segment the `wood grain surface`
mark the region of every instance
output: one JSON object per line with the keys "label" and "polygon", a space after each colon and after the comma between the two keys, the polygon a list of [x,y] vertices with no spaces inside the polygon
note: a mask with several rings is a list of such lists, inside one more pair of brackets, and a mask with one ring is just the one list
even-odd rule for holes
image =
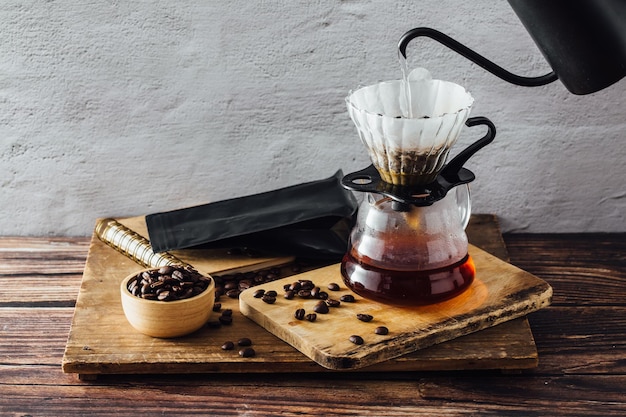
{"label": "wood grain surface", "polygon": [[[104,374],[134,374],[256,372],[322,372],[328,369],[360,368],[368,365],[367,371],[469,369],[527,369],[537,365],[537,353],[528,323],[520,320],[503,327],[497,326],[485,334],[479,333],[455,340],[459,337],[524,315],[549,304],[549,286],[544,282],[476,248],[477,268],[482,269],[485,283],[480,280],[464,295],[443,305],[456,306],[457,316],[446,319],[446,313],[441,313],[439,306],[422,308],[443,323],[421,323],[425,329],[397,330],[403,326],[397,323],[391,338],[397,342],[388,344],[382,352],[375,351],[363,358],[342,362],[339,358],[333,362],[314,356],[318,363],[298,350],[305,347],[301,344],[287,343],[241,314],[239,300],[221,296],[222,310],[232,310],[233,323],[216,328],[207,326],[191,335],[175,339],[157,339],[138,333],[128,323],[121,308],[119,284],[124,277],[140,268],[132,261],[103,243],[94,236],[91,243],[62,364],[65,372],[79,374],[82,378]],[[175,252],[178,258],[193,265],[202,272],[221,274],[258,269],[289,262],[283,258],[254,258],[228,255],[228,249],[218,250],[183,250]],[[495,237],[490,246],[504,247],[496,223],[475,221],[470,228],[479,240]],[[251,358],[240,357],[237,350],[225,351],[220,347],[227,341],[236,341],[243,337],[252,338],[256,355]],[[432,349],[400,358],[404,354],[449,340],[452,344],[439,349]],[[122,219],[124,224],[143,234],[142,219]],[[479,316],[472,317],[470,307],[482,306]],[[220,310],[213,313],[210,321],[216,322],[221,314]],[[491,303],[483,305],[488,295]],[[307,273],[315,275],[316,269]]]}
{"label": "wood grain surface", "polygon": [[[133,375],[103,375],[94,381],[85,381],[63,372],[60,365],[64,352],[90,244],[90,238],[0,237],[0,280],[4,292],[0,304],[0,416],[19,416],[207,416],[445,416],[626,416],[626,254],[626,234],[510,234],[504,236],[511,263],[547,281],[554,289],[553,304],[528,316],[539,355],[538,366],[532,370],[515,373],[476,369],[463,371],[369,372],[249,373]],[[473,221],[494,221],[493,216],[474,216]],[[437,347],[450,346],[448,341]],[[451,352],[440,352],[444,358]]]}
{"label": "wood grain surface", "polygon": [[[341,283],[340,291],[328,293],[336,300],[353,293],[343,285],[339,263],[259,286],[266,291],[274,291],[279,295],[274,303],[269,304],[254,296],[254,289],[249,289],[241,294],[239,301],[241,313],[288,343],[325,368],[334,369],[357,369],[376,364],[384,365],[385,361],[446,341],[479,331],[528,314],[548,306],[552,297],[552,289],[546,282],[485,252],[470,244],[469,252],[475,263],[477,272],[477,278],[464,293],[450,300],[428,306],[412,307],[402,307],[379,303],[356,295],[355,302],[343,302],[339,307],[329,308],[327,314],[316,314],[317,319],[313,322],[294,319],[294,312],[299,308],[311,314],[318,300],[297,298],[288,300],[280,296],[284,293],[283,286],[297,280],[310,280],[324,290],[332,283]],[[375,335],[374,329],[381,325],[390,330],[388,335]],[[490,343],[473,346],[478,352],[493,348]],[[357,319],[357,314],[367,314],[374,318],[366,322]],[[349,340],[354,335],[361,337],[363,343],[357,345]]]}

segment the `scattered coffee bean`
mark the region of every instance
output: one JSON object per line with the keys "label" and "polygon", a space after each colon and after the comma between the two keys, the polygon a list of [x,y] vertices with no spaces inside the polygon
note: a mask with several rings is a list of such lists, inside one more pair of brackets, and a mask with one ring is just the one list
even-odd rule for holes
{"label": "scattered coffee bean", "polygon": [[372,315],[359,313],[359,314],[356,315],[357,319],[364,322],[369,322],[373,320],[373,316]]}
{"label": "scattered coffee bean", "polygon": [[346,294],[340,297],[340,301],[347,302],[354,302],[356,301],[354,296],[351,294]]}
{"label": "scattered coffee bean", "polygon": [[254,357],[256,353],[254,349],[251,347],[246,347],[243,349],[239,350],[239,355],[242,357],[247,358]]}
{"label": "scattered coffee bean", "polygon": [[219,328],[223,325],[222,324],[219,320],[211,320],[206,323],[207,327],[212,328]]}
{"label": "scattered coffee bean", "polygon": [[252,344],[252,343],[251,339],[247,338],[240,338],[237,343],[238,345],[243,347],[247,346],[251,346]]}
{"label": "scattered coffee bean", "polygon": [[227,292],[230,290],[236,289],[238,288],[238,284],[236,282],[232,281],[225,283],[224,288]]}
{"label": "scattered coffee bean", "polygon": [[311,322],[315,322],[317,318],[317,315],[314,313],[310,313],[305,316],[306,320],[310,321]]}
{"label": "scattered coffee bean", "polygon": [[363,338],[361,336],[357,335],[352,335],[349,337],[349,341],[353,343],[358,345],[362,345],[364,342]]}
{"label": "scattered coffee bean", "polygon": [[289,300],[294,298],[296,292],[289,290],[284,293],[284,298]]}
{"label": "scattered coffee bean", "polygon": [[301,308],[299,309],[297,309],[294,315],[295,318],[299,320],[303,320],[305,318],[306,314],[305,310]]}
{"label": "scattered coffee bean", "polygon": [[374,332],[379,335],[387,335],[389,332],[388,328],[384,326],[380,326],[376,328]]}
{"label": "scattered coffee bean", "polygon": [[324,302],[330,307],[339,307],[341,303],[339,300],[332,299],[328,299]]}
{"label": "scattered coffee bean", "polygon": [[259,290],[254,291],[253,296],[255,298],[262,298],[265,293],[265,290],[261,289],[257,289]]}
{"label": "scattered coffee bean", "polygon": [[[248,288],[271,282],[279,278],[281,274],[281,268],[273,267],[258,271],[253,271],[242,273],[235,273],[220,275],[213,275],[212,277],[216,283],[216,301],[221,295],[225,295],[229,291],[234,290],[227,295],[232,298],[238,298],[241,292]],[[229,253],[235,254],[237,253],[241,254],[245,253],[249,255],[252,253],[248,248],[236,248],[229,250]],[[256,298],[262,298],[260,296]]]}
{"label": "scattered coffee bean", "polygon": [[223,315],[218,318],[219,322],[223,325],[231,325],[233,320],[232,316],[223,316]]}
{"label": "scattered coffee bean", "polygon": [[304,290],[311,291],[315,286],[315,285],[312,281],[308,280],[301,280],[300,283],[301,289]]}
{"label": "scattered coffee bean", "polygon": [[219,312],[221,310],[222,306],[222,304],[220,303],[214,303],[212,310],[215,312]]}
{"label": "scattered coffee bean", "polygon": [[290,285],[288,289],[296,292],[299,291],[301,289],[301,285],[300,282],[295,282],[291,284]]}
{"label": "scattered coffee bean", "polygon": [[248,279],[244,279],[244,280],[239,281],[238,285],[238,289],[241,291],[243,291],[253,286],[253,282],[252,281]]}
{"label": "scattered coffee bean", "polygon": [[276,300],[276,298],[275,296],[271,296],[267,294],[265,294],[264,296],[263,294],[262,301],[263,301],[268,304],[274,304]]}
{"label": "scattered coffee bean", "polygon": [[203,276],[197,271],[191,267],[187,267],[179,265],[168,265],[155,270],[143,271],[130,279],[127,285],[128,291],[135,296],[146,299],[164,301],[172,301],[190,298],[201,293],[206,290],[211,282],[211,278]]}
{"label": "scattered coffee bean", "polygon": [[324,291],[320,291],[317,295],[316,299],[317,298],[323,300],[325,300],[329,298],[329,297],[328,293]]}
{"label": "scattered coffee bean", "polygon": [[233,310],[231,309],[226,309],[222,311],[221,315],[224,316],[232,316],[233,314]]}
{"label": "scattered coffee bean", "polygon": [[298,291],[298,296],[301,298],[310,298],[311,296],[311,292],[308,290],[302,290]]}
{"label": "scattered coffee bean", "polygon": [[338,291],[340,290],[340,286],[336,283],[332,283],[328,284],[328,289],[331,291]]}
{"label": "scattered coffee bean", "polygon": [[226,292],[226,296],[230,298],[235,299],[239,297],[240,293],[239,289],[235,288],[236,289],[231,289],[227,291]]}
{"label": "scattered coffee bean", "polygon": [[311,297],[316,298],[318,298],[318,296],[321,290],[320,287],[316,286],[310,291],[310,293]]}
{"label": "scattered coffee bean", "polygon": [[327,304],[323,301],[319,301],[314,307],[313,310],[317,313],[322,314],[326,314],[329,312],[329,308]]}
{"label": "scattered coffee bean", "polygon": [[275,290],[272,290],[268,291],[264,294],[270,297],[277,297],[277,292]]}
{"label": "scattered coffee bean", "polygon": [[234,349],[235,344],[231,341],[226,341],[221,347],[221,349],[226,350],[230,350]]}

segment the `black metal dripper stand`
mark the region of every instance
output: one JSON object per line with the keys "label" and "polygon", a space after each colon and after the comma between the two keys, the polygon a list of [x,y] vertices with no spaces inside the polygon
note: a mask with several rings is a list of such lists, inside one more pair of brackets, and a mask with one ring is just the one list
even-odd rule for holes
{"label": "black metal dripper stand", "polygon": [[418,206],[429,206],[445,197],[450,190],[457,186],[469,183],[475,179],[475,175],[463,166],[475,153],[493,141],[496,134],[496,127],[488,118],[480,116],[467,119],[465,124],[469,127],[480,125],[485,125],[488,129],[487,134],[463,150],[445,165],[434,181],[423,186],[403,186],[391,184],[383,180],[376,168],[372,165],[362,170],[345,175],[342,179],[342,185],[347,189],[353,191],[380,194],[392,199],[396,211],[407,211],[411,205]]}

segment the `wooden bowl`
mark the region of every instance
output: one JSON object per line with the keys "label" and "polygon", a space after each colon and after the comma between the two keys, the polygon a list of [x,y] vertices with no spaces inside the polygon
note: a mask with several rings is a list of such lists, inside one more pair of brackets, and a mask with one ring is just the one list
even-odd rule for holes
{"label": "wooden bowl", "polygon": [[212,277],[207,288],[202,292],[190,298],[171,301],[148,300],[134,295],[127,289],[129,281],[145,271],[152,272],[160,268],[151,268],[136,272],[126,277],[122,282],[120,286],[121,299],[123,310],[128,321],[136,330],[146,335],[159,338],[173,338],[189,334],[201,328],[207,321],[212,311],[215,299],[215,284]]}

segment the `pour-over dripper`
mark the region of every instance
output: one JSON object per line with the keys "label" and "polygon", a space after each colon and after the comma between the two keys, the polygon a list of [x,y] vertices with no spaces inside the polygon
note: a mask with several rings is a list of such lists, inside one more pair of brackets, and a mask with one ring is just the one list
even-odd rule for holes
{"label": "pour-over dripper", "polygon": [[348,111],[358,130],[359,135],[369,154],[373,164],[383,180],[393,185],[416,186],[428,184],[435,180],[445,163],[450,149],[457,139],[465,122],[468,118],[473,102],[472,96],[461,86],[451,82],[432,79],[425,69],[413,70],[412,74],[419,73],[419,77],[408,76],[408,81],[402,80],[387,81],[361,88],[350,94],[346,99]]}

